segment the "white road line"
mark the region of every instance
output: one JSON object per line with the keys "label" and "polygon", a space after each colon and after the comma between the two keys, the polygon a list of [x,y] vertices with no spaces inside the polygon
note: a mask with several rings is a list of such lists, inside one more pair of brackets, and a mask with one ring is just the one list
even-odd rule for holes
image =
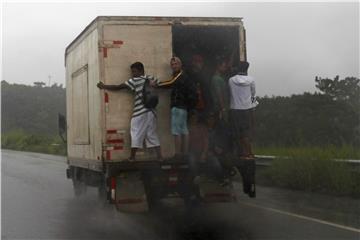
{"label": "white road line", "polygon": [[355,232],[360,233],[360,229],[346,226],[338,224],[333,223],[326,221],[314,218],[301,215],[288,212],[272,208],[260,206],[256,204],[249,203],[240,201],[238,201],[238,203],[249,206],[274,212],[281,214],[299,218],[327,225]]}

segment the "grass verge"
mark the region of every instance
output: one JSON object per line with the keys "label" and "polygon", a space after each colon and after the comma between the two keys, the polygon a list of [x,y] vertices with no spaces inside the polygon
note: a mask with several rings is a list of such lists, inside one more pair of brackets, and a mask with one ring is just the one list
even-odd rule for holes
{"label": "grass verge", "polygon": [[58,155],[66,155],[66,144],[62,141],[60,137],[56,136],[48,136],[29,134],[21,130],[18,130],[7,133],[1,135],[1,148],[22,151],[26,151],[44,153]]}
{"label": "grass verge", "polygon": [[[277,152],[280,156],[287,156],[285,157],[279,157],[272,161],[271,167],[259,169],[257,178],[259,183],[294,189],[316,192],[328,193],[338,195],[356,197],[360,197],[360,174],[359,167],[355,167],[343,162],[332,161],[335,159],[346,158],[359,159],[358,150],[348,147],[342,147],[337,150],[333,147],[329,148],[293,149],[283,149],[279,150],[273,149],[273,152],[266,152],[266,155],[272,155]],[[346,150],[350,150],[348,153]]]}

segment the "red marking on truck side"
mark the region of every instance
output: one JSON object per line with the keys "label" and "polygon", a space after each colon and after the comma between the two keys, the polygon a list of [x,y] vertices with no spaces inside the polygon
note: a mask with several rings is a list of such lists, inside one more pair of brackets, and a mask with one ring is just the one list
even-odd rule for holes
{"label": "red marking on truck side", "polygon": [[107,143],[124,143],[124,140],[122,139],[107,139]]}
{"label": "red marking on truck side", "polygon": [[111,151],[107,150],[106,153],[106,158],[107,160],[111,160]]}
{"label": "red marking on truck side", "polygon": [[144,199],[142,198],[124,198],[126,199],[121,199],[117,200],[117,203],[120,204],[133,204],[140,203],[144,202]]}
{"label": "red marking on truck side", "polygon": [[103,47],[103,57],[106,58],[107,58],[107,48],[105,47]]}
{"label": "red marking on truck side", "polygon": [[105,92],[104,97],[105,104],[106,103],[110,102],[109,101],[109,97],[108,93]]}
{"label": "red marking on truck side", "polygon": [[107,134],[116,134],[117,132],[117,130],[115,129],[109,129],[108,131],[107,129]]}
{"label": "red marking on truck side", "polygon": [[123,146],[114,146],[114,150],[123,150]]}
{"label": "red marking on truck side", "polygon": [[113,44],[117,44],[121,45],[125,43],[121,40],[115,40],[114,39]]}
{"label": "red marking on truck side", "polygon": [[111,189],[116,189],[116,178],[115,177],[111,177],[111,180],[110,185]]}

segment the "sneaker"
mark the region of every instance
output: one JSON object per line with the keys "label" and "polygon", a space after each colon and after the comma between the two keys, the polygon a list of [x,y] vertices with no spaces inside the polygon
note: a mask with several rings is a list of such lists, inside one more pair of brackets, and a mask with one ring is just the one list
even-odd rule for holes
{"label": "sneaker", "polygon": [[250,190],[248,194],[250,198],[255,198],[256,197],[256,193],[255,184],[251,184]]}

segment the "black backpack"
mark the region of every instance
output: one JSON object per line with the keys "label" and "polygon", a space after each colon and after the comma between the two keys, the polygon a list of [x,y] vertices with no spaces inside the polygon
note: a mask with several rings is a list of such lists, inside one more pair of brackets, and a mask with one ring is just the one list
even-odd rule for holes
{"label": "black backpack", "polygon": [[156,108],[156,107],[158,104],[158,96],[155,89],[151,86],[150,85],[150,81],[148,77],[146,77],[142,92],[143,101],[145,108],[152,109]]}

